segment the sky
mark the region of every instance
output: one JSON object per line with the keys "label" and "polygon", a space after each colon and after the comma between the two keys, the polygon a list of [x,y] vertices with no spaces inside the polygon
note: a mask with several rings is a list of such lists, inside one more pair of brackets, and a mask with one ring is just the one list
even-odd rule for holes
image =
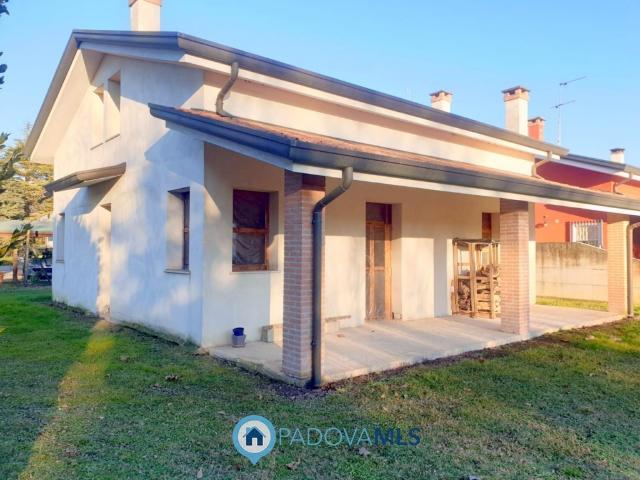
{"label": "sky", "polygon": [[[625,147],[627,163],[640,164],[640,2],[633,0],[543,0],[359,1],[270,1],[163,0],[162,30],[183,32],[428,105],[430,93],[441,88],[454,93],[452,112],[498,126],[505,125],[501,90],[520,84],[530,89],[529,117],[542,116],[547,120],[545,139],[557,143],[557,114],[553,106],[561,102],[575,101],[562,108],[562,144],[574,153],[607,159],[611,147]],[[129,30],[128,0],[9,0],[10,16],[0,17],[0,50],[4,52],[2,59],[9,66],[0,95],[0,130],[19,136],[27,123],[34,121],[72,29]],[[588,77],[561,88],[558,83],[584,76]]]}

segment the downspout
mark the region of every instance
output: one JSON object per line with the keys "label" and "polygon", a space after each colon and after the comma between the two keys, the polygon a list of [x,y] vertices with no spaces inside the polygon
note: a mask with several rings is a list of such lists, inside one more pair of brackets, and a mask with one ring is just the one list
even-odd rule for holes
{"label": "downspout", "polygon": [[223,106],[224,98],[231,89],[236,81],[238,77],[239,70],[239,66],[238,62],[232,62],[231,67],[230,77],[228,80],[218,93],[216,100],[216,113],[221,116],[228,117],[232,117],[234,116],[225,111]]}
{"label": "downspout", "polygon": [[550,151],[548,151],[547,154],[547,158],[539,162],[534,161],[532,167],[532,176],[535,178],[541,178],[541,177],[538,173],[538,168],[543,165],[552,162],[552,155]]}
{"label": "downspout", "polygon": [[634,291],[633,284],[633,263],[634,259],[633,248],[633,236],[634,230],[640,226],[640,221],[632,224],[628,225],[627,230],[627,316],[631,318],[634,316],[634,302],[633,295]]}
{"label": "downspout", "polygon": [[324,253],[323,242],[324,227],[323,222],[323,209],[350,188],[353,180],[353,167],[347,167],[342,170],[342,184],[333,190],[316,203],[313,210],[312,219],[313,242],[312,246],[313,250],[312,271],[313,278],[312,283],[312,340],[311,344],[312,356],[312,376],[310,384],[311,388],[320,388],[322,381],[322,309],[322,289],[323,257]]}

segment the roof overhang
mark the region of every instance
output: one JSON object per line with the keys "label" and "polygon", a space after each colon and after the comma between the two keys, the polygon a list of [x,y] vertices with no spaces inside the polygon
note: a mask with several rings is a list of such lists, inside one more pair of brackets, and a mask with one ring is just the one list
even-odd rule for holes
{"label": "roof overhang", "polygon": [[631,165],[580,155],[572,154],[552,159],[553,162],[595,172],[616,176],[626,179],[630,178],[636,181],[640,181],[640,169]]}
{"label": "roof overhang", "polygon": [[86,170],[75,172],[45,185],[46,192],[50,195],[56,192],[85,187],[108,181],[122,176],[126,170],[126,163],[121,163],[116,165]]}
{"label": "roof overhang", "polygon": [[393,151],[377,154],[356,149],[340,148],[325,144],[290,138],[257,128],[221,120],[170,107],[150,105],[150,111],[153,116],[166,121],[168,127],[200,138],[204,141],[285,169],[334,176],[343,168],[350,166],[354,168],[354,179],[382,183],[393,183],[393,179],[403,181],[395,183],[419,188],[523,200],[554,205],[636,215],[640,213],[640,200],[568,186],[535,178],[508,174],[497,170],[477,169],[467,164],[421,156],[422,161],[403,158],[401,154],[394,156]]}
{"label": "roof overhang", "polygon": [[[68,73],[78,49],[96,50],[106,53],[120,54],[126,50],[131,55],[139,57],[155,52],[163,53],[155,58],[160,61],[177,61],[181,58],[192,57],[227,65],[237,62],[242,70],[298,85],[371,106],[443,125],[449,128],[468,132],[536,151],[550,152],[554,155],[566,155],[569,151],[559,146],[539,141],[523,135],[471,119],[343,81],[226,46],[176,32],[89,31],[78,30],[73,32],[26,144],[26,150],[30,155],[36,147]],[[199,66],[198,62],[190,62],[195,67]]]}

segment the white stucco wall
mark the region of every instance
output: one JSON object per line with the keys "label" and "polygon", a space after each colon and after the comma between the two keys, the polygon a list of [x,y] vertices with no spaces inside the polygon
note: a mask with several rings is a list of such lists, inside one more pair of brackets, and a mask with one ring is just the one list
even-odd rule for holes
{"label": "white stucco wall", "polygon": [[[226,152],[207,145],[205,168],[207,195],[205,211],[206,224],[205,233],[204,267],[205,289],[204,306],[203,345],[222,345],[230,343],[231,328],[244,326],[248,341],[260,340],[261,326],[282,323],[283,274],[284,238],[283,192],[284,174],[282,170],[257,161]],[[274,234],[269,250],[270,269],[266,271],[232,272],[233,189],[252,190],[272,193],[272,203],[270,211],[270,229]]]}
{"label": "white stucco wall", "polygon": [[[166,129],[163,122],[149,116],[148,102],[175,106],[202,107],[202,71],[106,56],[98,70],[56,153],[54,174],[58,178],[75,171],[127,162],[127,173],[118,181],[55,194],[54,207],[56,213],[65,212],[65,263],[55,262],[53,291],[56,299],[96,312],[109,302],[112,320],[141,323],[200,343],[202,331],[202,261],[204,230],[204,147],[202,142]],[[189,274],[174,274],[165,272],[166,239],[165,234],[167,191],[185,187],[191,188],[190,252],[194,259]],[[119,71],[121,80],[120,136],[94,146],[91,117],[91,101],[94,89]],[[101,205],[111,203],[111,222]]]}

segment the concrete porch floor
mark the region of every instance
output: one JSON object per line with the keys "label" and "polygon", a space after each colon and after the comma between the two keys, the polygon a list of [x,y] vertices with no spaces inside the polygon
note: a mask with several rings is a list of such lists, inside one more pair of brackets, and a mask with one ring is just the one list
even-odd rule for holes
{"label": "concrete porch floor", "polygon": [[[324,335],[323,379],[326,383],[410,365],[472,351],[480,350],[537,337],[551,332],[597,325],[618,320],[622,317],[607,312],[561,307],[534,305],[531,310],[530,331],[528,337],[501,332],[499,319],[471,318],[464,316],[452,316],[406,321],[378,321]],[[210,350],[213,356],[286,382],[293,382],[281,371],[282,346],[276,343],[248,342],[245,348],[217,347]]]}

